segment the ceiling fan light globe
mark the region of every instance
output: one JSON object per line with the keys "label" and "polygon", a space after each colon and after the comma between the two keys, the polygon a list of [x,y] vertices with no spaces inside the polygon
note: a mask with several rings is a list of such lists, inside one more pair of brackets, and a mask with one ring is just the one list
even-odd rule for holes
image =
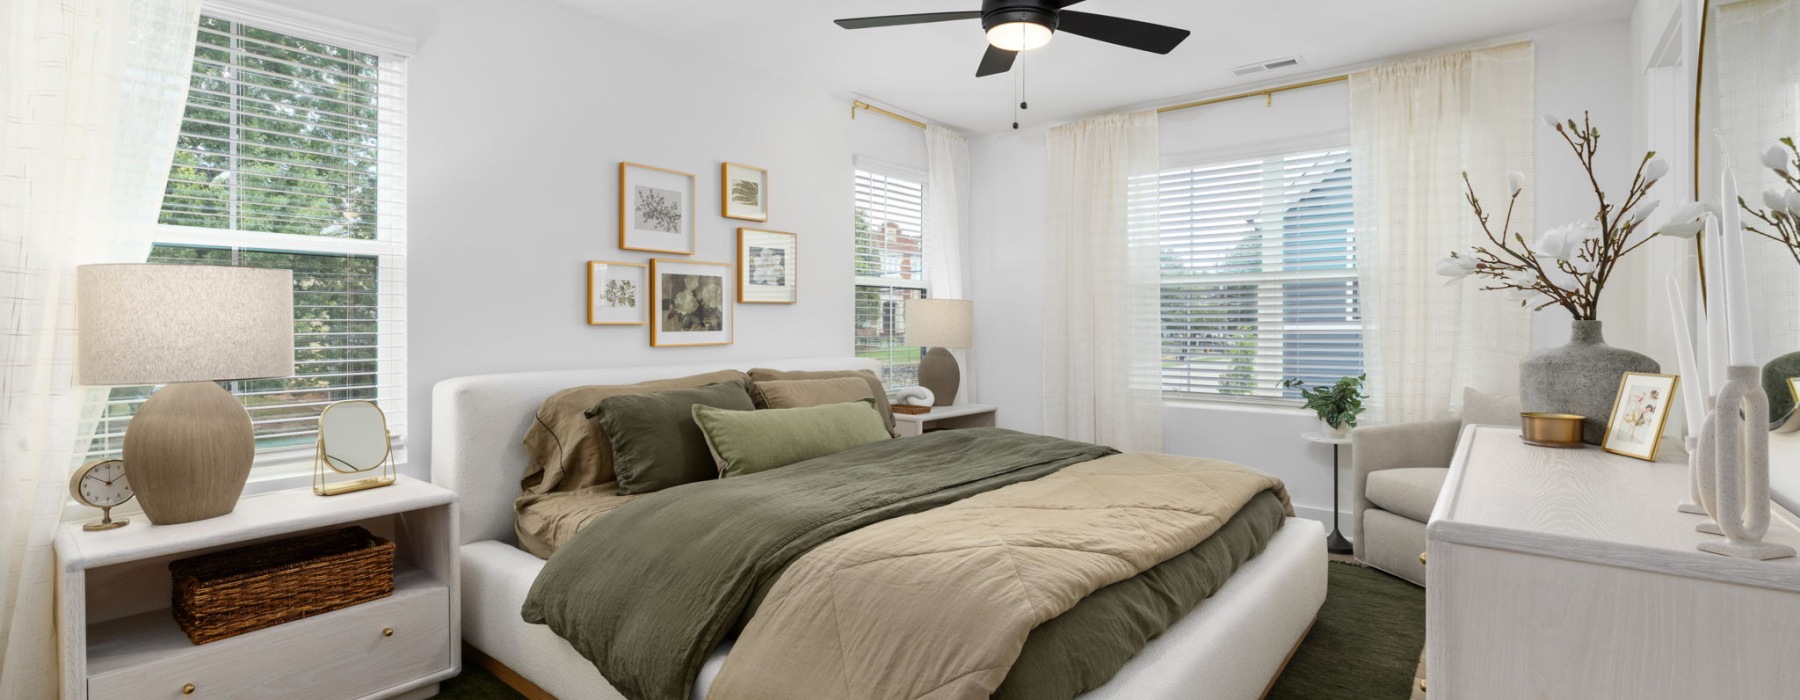
{"label": "ceiling fan light globe", "polygon": [[1015,21],[995,25],[987,29],[986,36],[990,45],[1003,50],[1016,52],[1033,50],[1048,45],[1053,35],[1052,30],[1047,26],[1035,22]]}

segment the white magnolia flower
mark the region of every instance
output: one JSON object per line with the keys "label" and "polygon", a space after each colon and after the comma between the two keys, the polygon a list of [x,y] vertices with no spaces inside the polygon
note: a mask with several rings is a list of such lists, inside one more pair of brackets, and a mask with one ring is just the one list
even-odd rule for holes
{"label": "white magnolia flower", "polygon": [[1705,204],[1699,202],[1690,202],[1678,209],[1672,214],[1670,223],[1683,223],[1700,220],[1706,212]]}
{"label": "white magnolia flower", "polygon": [[1456,280],[1460,279],[1474,272],[1477,266],[1476,260],[1470,257],[1462,256],[1448,256],[1436,262],[1436,273]]}
{"label": "white magnolia flower", "polygon": [[1562,130],[1562,124],[1561,120],[1552,114],[1547,113],[1543,115],[1543,120],[1551,129]]}
{"label": "white magnolia flower", "polygon": [[1788,171],[1788,155],[1785,149],[1779,145],[1774,145],[1762,154],[1761,159],[1762,164],[1775,171],[1784,173]]}
{"label": "white magnolia flower", "polygon": [[1787,211],[1786,203],[1782,192],[1775,190],[1764,191],[1762,196],[1764,204],[1771,210],[1771,214],[1777,214]]}
{"label": "white magnolia flower", "polygon": [[1641,204],[1630,212],[1628,219],[1630,223],[1637,224],[1642,222],[1650,216],[1649,215],[1655,211],[1660,204],[1660,200],[1653,200],[1646,204]]}
{"label": "white magnolia flower", "polygon": [[1690,239],[1699,234],[1704,227],[1704,220],[1700,219],[1682,223],[1670,223],[1657,231],[1655,235],[1686,239]]}
{"label": "white magnolia flower", "polygon": [[1784,195],[1784,202],[1789,213],[1800,217],[1800,191],[1793,191],[1791,190]]}
{"label": "white magnolia flower", "polygon": [[1580,281],[1575,275],[1555,266],[1549,266],[1544,269],[1544,279],[1553,285],[1564,290],[1574,290],[1580,287]]}
{"label": "white magnolia flower", "polygon": [[1666,160],[1659,158],[1654,158],[1645,166],[1644,177],[1645,182],[1656,182],[1669,173],[1670,167]]}
{"label": "white magnolia flower", "polygon": [[1568,260],[1576,254],[1584,242],[1597,237],[1601,233],[1598,227],[1592,220],[1568,224],[1551,229],[1543,234],[1533,246],[1534,252],[1560,260]]}
{"label": "white magnolia flower", "polygon": [[1510,194],[1516,196],[1521,192],[1526,183],[1525,176],[1522,172],[1516,171],[1509,171],[1508,175],[1508,179]]}

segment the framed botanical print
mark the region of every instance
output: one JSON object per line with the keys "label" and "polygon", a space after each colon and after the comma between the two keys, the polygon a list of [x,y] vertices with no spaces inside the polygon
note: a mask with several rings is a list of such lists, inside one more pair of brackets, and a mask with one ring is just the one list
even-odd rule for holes
{"label": "framed botanical print", "polygon": [[797,302],[797,234],[746,228],[740,228],[738,234],[738,302],[743,303],[770,304],[787,304]]}
{"label": "framed botanical print", "polygon": [[732,344],[734,331],[733,274],[731,264],[653,258],[650,263],[651,293],[651,346],[656,347],[718,345]]}
{"label": "framed botanical print", "polygon": [[1619,392],[1609,419],[1602,446],[1605,451],[1655,462],[1671,405],[1680,380],[1674,375],[1627,373],[1622,378]]}
{"label": "framed botanical print", "polygon": [[689,173],[622,161],[620,165],[620,243],[620,249],[691,255],[695,249],[695,176]]}
{"label": "framed botanical print", "polygon": [[751,166],[727,162],[722,165],[722,217],[763,222],[769,219],[768,196],[768,170]]}
{"label": "framed botanical print", "polygon": [[643,325],[648,322],[647,283],[647,266],[643,264],[601,261],[588,261],[587,266],[587,288],[588,294],[587,315],[589,325]]}

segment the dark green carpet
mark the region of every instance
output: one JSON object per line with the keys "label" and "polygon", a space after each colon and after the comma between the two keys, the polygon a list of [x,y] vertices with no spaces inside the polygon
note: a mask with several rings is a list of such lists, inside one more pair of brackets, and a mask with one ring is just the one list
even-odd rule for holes
{"label": "dark green carpet", "polygon": [[[1328,598],[1314,627],[1267,698],[1273,700],[1407,700],[1425,639],[1425,590],[1379,571],[1334,561],[1329,567]],[[441,684],[440,700],[510,700],[522,698],[482,668],[469,664],[462,675]]]}

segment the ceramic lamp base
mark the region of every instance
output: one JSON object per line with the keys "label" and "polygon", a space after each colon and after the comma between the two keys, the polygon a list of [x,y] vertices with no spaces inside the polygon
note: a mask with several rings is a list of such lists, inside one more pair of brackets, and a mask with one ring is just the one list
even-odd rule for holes
{"label": "ceramic lamp base", "polygon": [[154,524],[173,524],[207,519],[231,513],[242,493],[254,458],[254,437],[249,416],[238,400],[212,381],[167,384],[140,407],[128,426],[122,451],[130,483],[147,519]]}
{"label": "ceramic lamp base", "polygon": [[940,347],[932,347],[927,352],[918,367],[919,385],[933,392],[935,406],[949,406],[953,404],[960,386],[960,368],[955,358],[947,349]]}

